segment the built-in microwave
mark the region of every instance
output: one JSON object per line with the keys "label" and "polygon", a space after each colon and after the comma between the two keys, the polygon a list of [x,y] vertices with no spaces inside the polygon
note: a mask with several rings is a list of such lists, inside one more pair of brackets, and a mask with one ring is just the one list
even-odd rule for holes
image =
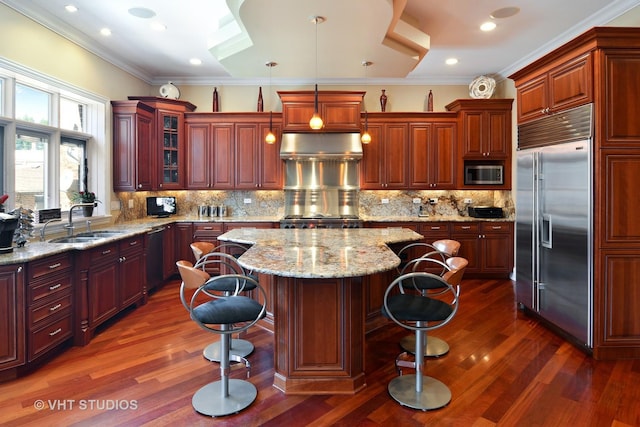
{"label": "built-in microwave", "polygon": [[502,165],[492,164],[466,164],[465,166],[464,185],[504,185],[503,167]]}

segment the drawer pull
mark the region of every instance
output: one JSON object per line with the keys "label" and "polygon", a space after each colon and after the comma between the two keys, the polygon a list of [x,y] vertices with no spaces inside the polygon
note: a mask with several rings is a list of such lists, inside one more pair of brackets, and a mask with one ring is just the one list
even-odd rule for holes
{"label": "drawer pull", "polygon": [[203,228],[203,229],[207,230],[211,230],[214,228],[210,226],[206,226],[204,227]]}
{"label": "drawer pull", "polygon": [[102,255],[107,255],[111,253],[111,250],[110,249],[102,251]]}
{"label": "drawer pull", "polygon": [[50,286],[49,285],[49,290],[52,291],[53,291],[61,287],[62,286],[59,282],[58,284]]}
{"label": "drawer pull", "polygon": [[59,328],[54,331],[49,333],[49,336],[52,337],[60,333],[61,331],[62,333],[62,328]]}
{"label": "drawer pull", "polygon": [[52,312],[55,311],[63,306],[59,303],[57,304],[49,309],[51,313]]}
{"label": "drawer pull", "polygon": [[492,226],[492,229],[495,230],[501,230],[502,228],[502,226]]}
{"label": "drawer pull", "polygon": [[56,263],[51,265],[50,264],[49,269],[53,269],[57,268],[61,266],[61,263]]}
{"label": "drawer pull", "polygon": [[471,226],[462,226],[461,229],[466,230],[471,229]]}
{"label": "drawer pull", "polygon": [[134,246],[138,244],[138,241],[132,241],[134,242],[130,242],[129,245],[130,246]]}
{"label": "drawer pull", "polygon": [[431,226],[431,230],[439,230],[442,228],[439,226]]}

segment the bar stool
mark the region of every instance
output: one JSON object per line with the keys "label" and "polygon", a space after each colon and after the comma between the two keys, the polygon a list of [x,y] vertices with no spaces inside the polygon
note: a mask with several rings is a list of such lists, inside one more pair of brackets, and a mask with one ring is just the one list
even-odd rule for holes
{"label": "bar stool", "polygon": [[[403,253],[408,253],[412,250],[417,250],[421,253],[418,257],[403,264],[398,269],[398,274],[400,275],[411,272],[423,271],[441,275],[445,274],[450,270],[439,263],[429,263],[428,259],[434,259],[443,263],[452,257],[456,256],[461,245],[458,241],[450,239],[440,239],[430,244],[422,242],[412,243],[402,248],[397,255],[401,258]],[[444,355],[448,352],[450,348],[447,342],[435,336],[428,336],[425,351],[425,356],[432,357],[439,357]],[[433,295],[446,290],[440,287],[440,283],[429,280],[419,284],[426,293]],[[400,345],[406,352],[415,353],[415,335],[409,335],[400,339]]]}
{"label": "bar stool", "polygon": [[[256,278],[246,274],[243,268],[237,263],[237,259],[231,255],[221,252],[215,252],[216,248],[214,244],[209,242],[193,242],[190,246],[197,260],[194,267],[206,272],[217,272],[219,275],[223,273],[242,274],[252,278],[253,281],[247,283],[244,289],[246,291],[250,291],[254,289],[253,282],[257,282]],[[238,338],[232,338],[230,344],[230,353],[234,361],[244,358],[253,352],[254,346],[250,341]],[[221,292],[229,294],[235,289],[235,280],[225,279],[214,281],[208,281],[206,285],[208,290]],[[221,358],[221,342],[217,341],[207,346],[203,351],[203,357],[208,360],[214,362],[220,362]]]}
{"label": "bar stool", "polygon": [[[230,340],[231,334],[245,331],[266,316],[266,295],[263,289],[252,279],[244,275],[234,274],[216,276],[212,278],[205,272],[195,267],[188,261],[178,261],[176,264],[182,279],[180,290],[180,300],[194,321],[203,329],[221,335],[220,380],[208,384],[200,388],[192,398],[192,405],[198,413],[214,417],[232,414],[243,410],[253,402],[257,395],[257,388],[249,381],[229,378],[230,366]],[[231,294],[221,295],[212,293],[207,287],[221,281],[229,282],[235,280],[235,289]],[[240,294],[250,282],[259,292],[262,303]],[[251,374],[247,365],[247,378]]]}
{"label": "bar stool", "polygon": [[[403,328],[415,331],[416,341],[416,349],[414,362],[396,359],[396,368],[400,365],[415,368],[415,374],[405,375],[399,370],[400,375],[392,380],[388,386],[388,391],[392,398],[404,406],[425,411],[440,408],[448,404],[451,399],[451,393],[448,387],[437,379],[423,375],[425,358],[424,353],[427,332],[445,325],[450,322],[457,312],[459,297],[459,287],[452,286],[442,277],[428,272],[412,272],[397,277],[388,287],[385,292],[382,313]],[[451,302],[424,296],[422,290],[407,284],[416,283],[422,280],[440,281],[443,288],[453,296]]]}

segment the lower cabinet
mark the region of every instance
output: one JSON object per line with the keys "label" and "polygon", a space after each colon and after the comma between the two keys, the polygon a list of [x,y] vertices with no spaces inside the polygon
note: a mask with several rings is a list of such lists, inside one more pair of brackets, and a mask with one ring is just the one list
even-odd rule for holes
{"label": "lower cabinet", "polygon": [[78,330],[75,342],[80,345],[85,345],[89,342],[98,326],[132,304],[143,304],[146,297],[145,293],[146,269],[144,259],[144,234],[123,240],[102,245],[93,249],[79,252],[78,257],[80,284],[77,297],[79,318],[77,325]]}
{"label": "lower cabinet", "polygon": [[176,261],[181,260],[187,260],[191,262],[195,262],[194,255],[189,245],[194,241],[193,224],[190,222],[186,223],[174,223],[174,258],[171,262],[175,265]]}
{"label": "lower cabinet", "polygon": [[163,280],[167,280],[177,273],[176,261],[175,238],[175,232],[176,226],[173,224],[167,224],[162,236],[163,256],[163,261],[162,265],[163,273]]}
{"label": "lower cabinet", "polygon": [[463,223],[452,223],[451,239],[461,242],[459,255],[467,259],[469,263],[464,276],[500,278],[508,277],[513,268],[513,224],[509,222],[465,222]]}
{"label": "lower cabinet", "polygon": [[27,306],[28,328],[27,338],[28,344],[28,361],[30,362],[73,336],[73,288],[74,282],[72,253],[69,252],[51,256],[28,264]]}
{"label": "lower cabinet", "polygon": [[16,368],[25,364],[25,334],[24,291],[24,267],[21,263],[16,265],[0,266],[0,380],[11,379],[17,377]]}

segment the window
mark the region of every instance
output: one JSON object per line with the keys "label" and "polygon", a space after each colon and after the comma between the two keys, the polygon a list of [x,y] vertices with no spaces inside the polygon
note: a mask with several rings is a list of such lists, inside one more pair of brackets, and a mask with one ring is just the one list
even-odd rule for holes
{"label": "window", "polygon": [[[106,112],[108,100],[49,77],[26,69],[0,57],[0,194],[8,194],[9,198],[4,205],[6,210],[22,207],[35,210],[41,209],[60,208],[63,212],[69,210],[75,193],[82,191],[94,191],[103,201],[109,198],[109,162],[105,161],[106,145]],[[97,205],[97,215],[104,214],[107,203]]]}

